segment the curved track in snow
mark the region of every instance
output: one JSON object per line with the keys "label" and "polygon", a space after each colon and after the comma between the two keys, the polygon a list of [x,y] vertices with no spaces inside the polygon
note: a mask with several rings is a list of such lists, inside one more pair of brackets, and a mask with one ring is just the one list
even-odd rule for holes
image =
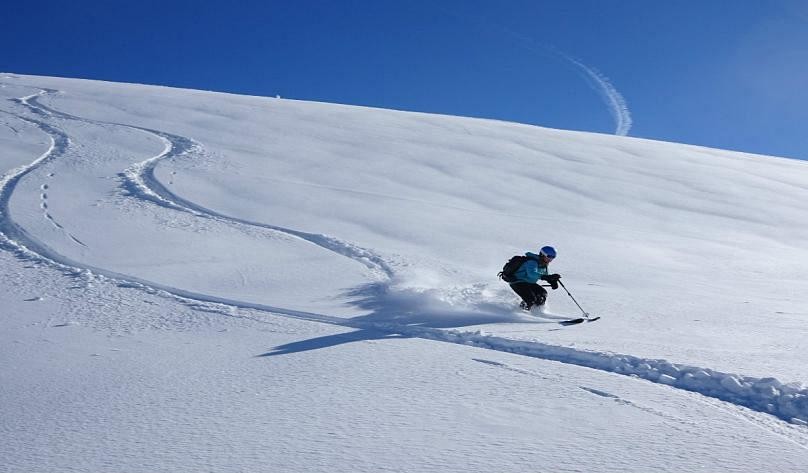
{"label": "curved track in snow", "polygon": [[[154,170],[159,161],[178,157],[183,155],[204,153],[204,147],[199,143],[191,139],[162,131],[131,125],[90,120],[55,110],[39,103],[38,99],[43,93],[27,98],[23,103],[37,113],[50,115],[68,120],[73,120],[98,125],[115,126],[137,130],[151,134],[162,140],[166,146],[162,153],[132,166],[121,173],[125,188],[135,197],[153,202],[166,208],[188,212],[195,216],[270,230],[286,234],[312,243],[325,249],[357,261],[371,269],[378,271],[388,277],[392,277],[393,271],[382,258],[371,251],[327,235],[310,233],[259,222],[232,217],[204,207],[176,195],[166,188],[154,175]],[[57,91],[43,90],[44,93],[54,93]]]}
{"label": "curved track in snow", "polygon": [[[48,247],[11,220],[9,212],[10,199],[21,179],[42,164],[62,157],[70,143],[69,135],[48,121],[52,118],[80,121],[97,125],[126,127],[155,135],[165,143],[165,149],[159,154],[121,172],[124,188],[132,197],[151,202],[168,210],[186,212],[198,217],[212,219],[230,224],[257,227],[293,236],[354,260],[391,278],[394,271],[383,259],[371,251],[326,235],[309,233],[263,223],[231,217],[204,207],[172,193],[155,177],[154,170],[159,161],[184,155],[204,152],[203,147],[193,140],[162,131],[129,125],[94,121],[59,112],[43,105],[38,100],[40,96],[57,92],[43,89],[40,93],[15,100],[38,118],[30,118],[17,113],[12,115],[37,127],[51,138],[51,146],[47,151],[28,165],[14,169],[0,179],[0,244],[21,258],[38,260],[64,271],[112,280],[119,285],[138,288],[207,304],[223,305],[222,313],[228,313],[227,308],[244,308],[316,322],[365,330],[373,330],[512,353],[626,375],[693,392],[780,418],[797,424],[808,425],[808,389],[796,384],[787,385],[773,378],[755,378],[657,360],[610,353],[588,351],[546,344],[536,341],[519,341],[483,333],[392,323],[380,323],[372,320],[348,319],[235,300],[183,290],[73,261]],[[799,435],[788,437],[808,448],[808,438]]]}

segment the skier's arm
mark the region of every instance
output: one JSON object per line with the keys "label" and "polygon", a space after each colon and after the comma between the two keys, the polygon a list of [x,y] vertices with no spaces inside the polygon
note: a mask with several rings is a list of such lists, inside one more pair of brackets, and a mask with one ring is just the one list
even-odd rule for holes
{"label": "skier's arm", "polygon": [[541,280],[547,281],[554,290],[558,288],[558,280],[562,277],[558,274],[546,274],[541,276]]}
{"label": "skier's arm", "polygon": [[535,261],[530,260],[525,263],[524,270],[526,278],[529,281],[535,283],[539,280],[543,273],[539,269],[539,264]]}

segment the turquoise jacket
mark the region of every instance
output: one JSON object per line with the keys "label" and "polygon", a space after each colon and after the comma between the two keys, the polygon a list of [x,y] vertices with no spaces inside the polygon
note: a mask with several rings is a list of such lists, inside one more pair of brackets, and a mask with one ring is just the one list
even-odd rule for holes
{"label": "turquoise jacket", "polygon": [[540,266],[539,261],[539,255],[529,252],[524,254],[529,258],[514,274],[516,281],[510,284],[523,282],[536,284],[542,276],[548,275],[548,266]]}

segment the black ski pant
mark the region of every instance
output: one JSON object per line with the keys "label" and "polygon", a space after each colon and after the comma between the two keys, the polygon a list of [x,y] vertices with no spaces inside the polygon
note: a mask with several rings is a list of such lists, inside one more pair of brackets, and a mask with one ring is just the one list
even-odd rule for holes
{"label": "black ski pant", "polygon": [[510,284],[511,289],[518,295],[520,296],[527,306],[528,309],[534,305],[542,305],[545,303],[547,295],[547,291],[541,286],[537,284],[524,282],[519,282]]}

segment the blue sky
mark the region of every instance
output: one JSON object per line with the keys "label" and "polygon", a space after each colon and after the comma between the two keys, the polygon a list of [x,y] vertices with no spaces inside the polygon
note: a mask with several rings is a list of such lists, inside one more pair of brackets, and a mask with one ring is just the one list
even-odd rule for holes
{"label": "blue sky", "polygon": [[0,71],[154,84],[500,119],[566,129],[614,133],[621,127],[631,136],[808,159],[808,2],[800,0],[684,0],[675,2],[643,0],[458,0],[252,1],[205,3],[194,1],[75,1],[13,2],[4,6],[0,26]]}

